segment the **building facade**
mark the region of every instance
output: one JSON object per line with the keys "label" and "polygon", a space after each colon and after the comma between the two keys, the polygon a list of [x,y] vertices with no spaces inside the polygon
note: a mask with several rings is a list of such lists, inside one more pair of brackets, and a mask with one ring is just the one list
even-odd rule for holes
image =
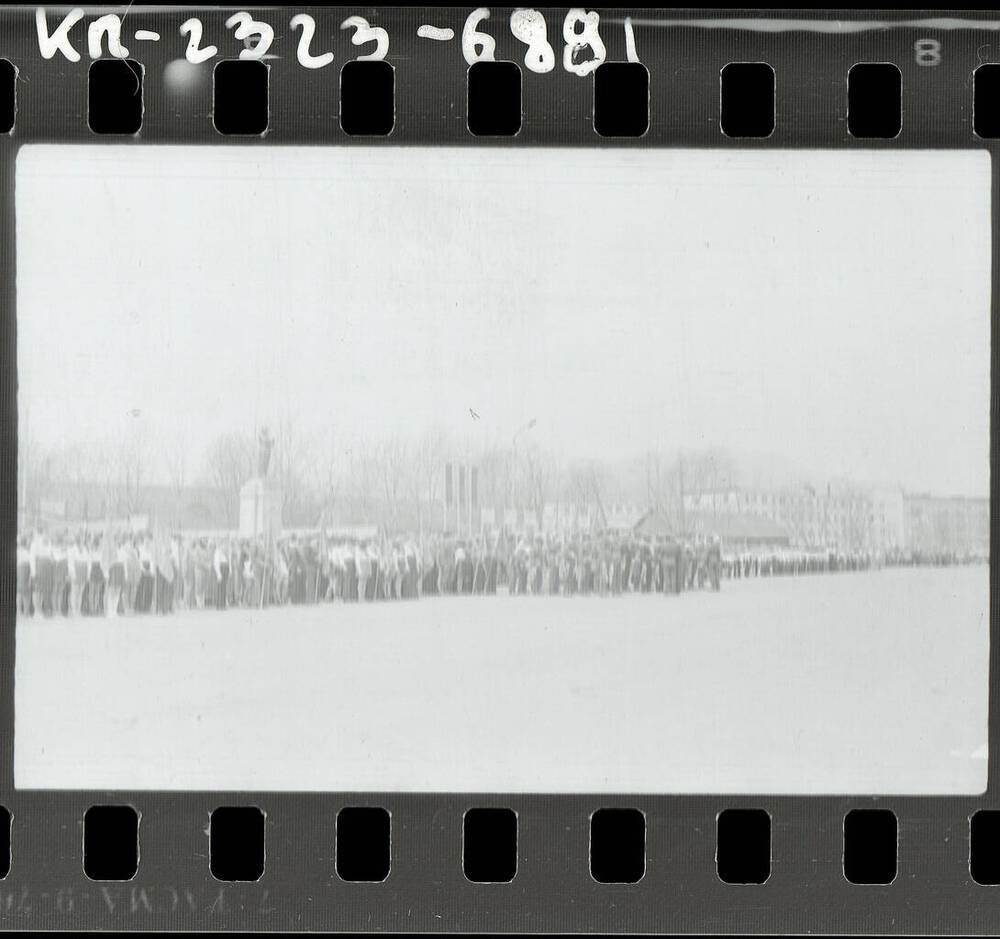
{"label": "building facade", "polygon": [[990,524],[989,500],[985,498],[943,497],[926,494],[915,494],[906,496],[905,519],[906,543],[908,550],[928,553],[944,553],[985,557],[989,556]]}
{"label": "building facade", "polygon": [[807,486],[770,489],[758,488],[737,488],[685,493],[685,510],[711,516],[714,512],[721,518],[732,515],[764,517],[788,530],[791,545],[798,548],[880,552],[899,551],[941,552],[962,555],[988,556],[989,546],[989,500],[984,498],[938,496],[906,493],[900,486],[862,487],[845,482],[836,482],[823,489]]}

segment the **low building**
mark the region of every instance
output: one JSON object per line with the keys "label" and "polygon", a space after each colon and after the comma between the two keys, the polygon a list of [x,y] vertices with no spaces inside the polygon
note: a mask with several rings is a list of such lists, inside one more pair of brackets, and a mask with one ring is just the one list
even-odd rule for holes
{"label": "low building", "polygon": [[708,512],[697,511],[686,513],[685,520],[690,536],[708,538],[718,536],[724,550],[731,551],[772,548],[787,548],[790,544],[790,534],[784,526],[764,516],[721,511]]}
{"label": "low building", "polygon": [[40,522],[56,527],[101,526],[111,519],[120,520],[143,515],[153,527],[175,530],[228,530],[236,527],[235,501],[220,489],[209,486],[189,486],[178,489],[163,485],[144,485],[129,504],[117,492],[117,497],[109,495],[107,487],[92,483],[63,483],[53,487],[51,492],[28,493],[27,505],[19,506],[20,524],[31,525]]}
{"label": "low building", "polygon": [[650,510],[643,514],[635,523],[632,528],[633,532],[637,535],[646,538],[657,538],[678,537],[676,527],[663,513],[656,510]]}
{"label": "low building", "polygon": [[908,551],[931,553],[947,553],[962,556],[989,557],[990,521],[989,498],[944,497],[927,494],[907,494],[905,501],[905,546]]}

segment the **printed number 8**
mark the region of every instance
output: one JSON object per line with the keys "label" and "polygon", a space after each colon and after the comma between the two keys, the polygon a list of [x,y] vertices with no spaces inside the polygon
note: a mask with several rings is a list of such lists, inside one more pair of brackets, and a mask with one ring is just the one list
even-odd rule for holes
{"label": "printed number 8", "polygon": [[918,66],[936,66],[941,62],[940,42],[934,39],[919,39],[914,43],[915,61]]}

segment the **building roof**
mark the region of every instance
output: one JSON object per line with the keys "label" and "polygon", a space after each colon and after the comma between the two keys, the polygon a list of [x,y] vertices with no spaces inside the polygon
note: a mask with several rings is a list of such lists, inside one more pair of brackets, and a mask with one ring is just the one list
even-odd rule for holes
{"label": "building roof", "polygon": [[670,523],[664,515],[656,510],[649,510],[635,522],[633,529],[636,533],[645,536],[671,536],[676,534],[676,527]]}

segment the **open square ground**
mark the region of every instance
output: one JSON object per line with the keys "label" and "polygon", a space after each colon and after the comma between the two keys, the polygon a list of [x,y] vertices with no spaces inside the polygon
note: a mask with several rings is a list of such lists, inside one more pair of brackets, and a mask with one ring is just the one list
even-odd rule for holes
{"label": "open square ground", "polygon": [[18,788],[443,791],[887,793],[976,793],[985,789],[988,687],[987,566],[909,569],[726,582],[721,593],[595,597],[448,597],[363,605],[333,604],[114,619],[32,619],[17,623],[15,777]]}

